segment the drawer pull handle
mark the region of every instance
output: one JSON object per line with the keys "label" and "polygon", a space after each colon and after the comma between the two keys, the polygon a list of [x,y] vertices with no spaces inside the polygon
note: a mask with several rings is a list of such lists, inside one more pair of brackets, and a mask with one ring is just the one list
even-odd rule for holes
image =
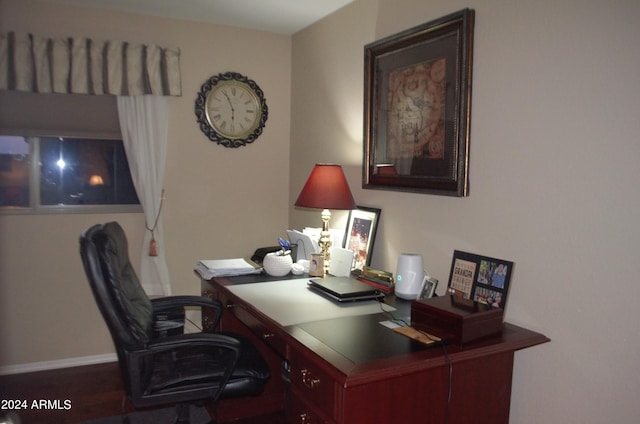
{"label": "drawer pull handle", "polygon": [[304,369],[301,370],[303,384],[310,389],[313,389],[319,385],[321,381],[317,378],[313,378],[308,370]]}
{"label": "drawer pull handle", "polygon": [[303,413],[299,415],[300,419],[300,423],[303,424],[311,424],[311,421],[307,419],[309,418],[307,414],[305,413]]}
{"label": "drawer pull handle", "polygon": [[230,302],[231,303],[228,303],[224,306],[227,306],[225,307],[229,309],[234,308],[235,304],[234,306],[234,303]]}
{"label": "drawer pull handle", "polygon": [[265,340],[271,338],[275,336],[275,334],[271,333],[267,333],[263,334],[262,338]]}

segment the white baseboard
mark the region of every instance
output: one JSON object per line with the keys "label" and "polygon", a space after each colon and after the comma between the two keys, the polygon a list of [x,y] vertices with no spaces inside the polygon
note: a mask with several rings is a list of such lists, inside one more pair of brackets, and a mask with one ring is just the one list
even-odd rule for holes
{"label": "white baseboard", "polygon": [[86,365],[98,364],[117,361],[118,359],[116,353],[109,353],[111,354],[106,354],[73,358],[59,360],[38,362],[5,366],[0,366],[0,375],[16,374],[30,372],[72,367]]}

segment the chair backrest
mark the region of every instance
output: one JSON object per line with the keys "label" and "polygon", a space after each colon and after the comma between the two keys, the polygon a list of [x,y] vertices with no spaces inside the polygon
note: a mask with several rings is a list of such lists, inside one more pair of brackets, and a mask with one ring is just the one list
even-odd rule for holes
{"label": "chair backrest", "polygon": [[83,233],[80,238],[80,252],[84,268],[97,304],[108,326],[120,359],[123,360],[124,351],[144,347],[151,338],[153,330],[153,309],[150,301],[143,289],[129,260],[127,239],[123,230],[117,222],[111,222],[104,225],[100,224],[92,226]]}

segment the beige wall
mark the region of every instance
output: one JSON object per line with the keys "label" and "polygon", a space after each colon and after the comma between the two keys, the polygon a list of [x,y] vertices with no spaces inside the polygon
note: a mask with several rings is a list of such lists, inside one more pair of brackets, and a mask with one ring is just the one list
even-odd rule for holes
{"label": "beige wall", "polygon": [[[169,138],[165,181],[166,197],[164,208],[165,238],[168,263],[174,294],[195,294],[199,292],[199,281],[192,271],[198,259],[245,256],[261,245],[274,245],[287,228],[289,172],[291,37],[205,24],[101,11],[90,8],[62,7],[32,0],[0,0],[0,32],[15,30],[50,36],[82,35],[95,38],[151,43],[180,47],[183,96],[169,100]],[[6,367],[112,353],[111,341],[88,288],[78,253],[78,236],[82,230],[94,223],[115,220],[121,221],[129,236],[133,260],[137,262],[140,254],[144,222],[141,214],[115,214],[111,215],[0,216],[0,367]],[[240,72],[255,80],[263,89],[269,108],[269,115],[264,134],[252,145],[238,149],[227,149],[209,141],[199,130],[194,113],[194,101],[202,83],[214,74],[231,70]],[[12,107],[4,103],[0,111]]]}
{"label": "beige wall", "polygon": [[[560,1],[454,0],[361,0],[293,37],[293,74],[291,198],[295,198],[314,161],[337,161],[345,167],[357,204],[383,209],[372,265],[394,271],[398,255],[406,250],[422,254],[429,271],[442,282],[447,282],[453,249],[513,260],[515,265],[506,320],[547,334],[552,342],[516,353],[512,395],[511,423],[636,423],[640,414],[637,395],[640,391],[640,334],[638,323],[640,226],[638,222],[640,161],[640,73],[640,3],[633,1],[564,0]],[[363,44],[445,15],[465,7],[476,9],[470,162],[470,197],[457,198],[361,189]],[[291,208],[291,223],[295,226],[310,225],[318,216]]]}

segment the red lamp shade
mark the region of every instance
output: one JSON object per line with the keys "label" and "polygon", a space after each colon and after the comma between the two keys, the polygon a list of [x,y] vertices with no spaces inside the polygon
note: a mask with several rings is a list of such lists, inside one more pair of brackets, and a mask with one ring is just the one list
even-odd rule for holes
{"label": "red lamp shade", "polygon": [[316,164],[309,176],[295,203],[296,206],[311,208],[322,209],[349,210],[357,207],[349,187],[341,166],[333,164]]}

